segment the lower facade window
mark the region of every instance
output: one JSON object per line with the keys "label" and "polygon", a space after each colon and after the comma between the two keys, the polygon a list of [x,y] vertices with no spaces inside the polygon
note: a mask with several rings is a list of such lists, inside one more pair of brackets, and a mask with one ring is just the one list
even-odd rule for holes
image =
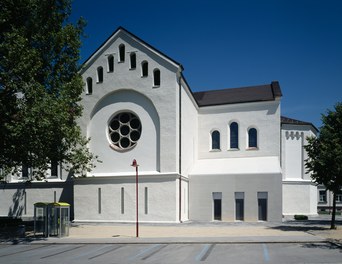
{"label": "lower facade window", "polygon": [[322,203],[326,203],[327,201],[327,199],[326,190],[323,190],[319,191],[319,202]]}

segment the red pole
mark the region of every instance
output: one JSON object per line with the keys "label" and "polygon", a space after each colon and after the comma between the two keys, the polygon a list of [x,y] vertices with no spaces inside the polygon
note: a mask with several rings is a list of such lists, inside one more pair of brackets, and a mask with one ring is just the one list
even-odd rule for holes
{"label": "red pole", "polygon": [[138,212],[138,166],[136,166],[136,236],[138,239],[139,235],[139,227]]}

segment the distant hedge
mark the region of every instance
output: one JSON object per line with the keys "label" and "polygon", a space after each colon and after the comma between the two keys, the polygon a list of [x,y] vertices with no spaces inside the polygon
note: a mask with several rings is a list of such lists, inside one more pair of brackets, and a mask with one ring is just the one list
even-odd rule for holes
{"label": "distant hedge", "polygon": [[294,215],[294,219],[297,220],[308,220],[308,216],[304,215]]}

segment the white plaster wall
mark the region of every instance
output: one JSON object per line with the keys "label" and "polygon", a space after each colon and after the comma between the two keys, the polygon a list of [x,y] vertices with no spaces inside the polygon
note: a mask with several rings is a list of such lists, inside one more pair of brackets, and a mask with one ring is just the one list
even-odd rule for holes
{"label": "white plaster wall", "polygon": [[195,160],[197,159],[198,125],[198,112],[194,102],[191,98],[189,93],[186,87],[182,87],[182,95],[181,93],[182,103],[182,137],[181,141],[182,147],[182,159],[181,168],[182,166],[181,172],[183,176],[187,177],[190,170],[191,170]]}
{"label": "white plaster wall", "polygon": [[258,207],[257,192],[268,192],[268,221],[281,221],[282,217],[282,206],[281,174],[254,174],[252,175],[190,175],[189,207],[190,207],[189,217],[191,220],[208,221],[213,221],[213,192],[222,192],[222,221],[235,221],[235,192],[244,192],[244,211],[245,221],[258,221]]}
{"label": "white plaster wall", "polygon": [[[270,102],[262,102],[238,104],[226,105],[222,106],[204,107],[200,108],[198,120],[198,146],[199,158],[218,158],[241,157],[270,156],[280,156],[280,108],[279,101],[274,101]],[[229,145],[228,135],[229,131],[228,126],[233,120],[239,124],[239,150],[229,150]],[[251,150],[247,149],[247,129],[254,126],[258,132],[258,150]],[[211,132],[217,129],[220,133],[221,151],[210,151],[211,147]]]}
{"label": "white plaster wall", "polygon": [[[173,172],[177,171],[178,161],[177,141],[178,125],[177,118],[178,105],[176,101],[177,97],[177,89],[178,85],[176,79],[177,66],[166,60],[136,40],[131,38],[126,33],[121,32],[107,42],[88,63],[82,71],[84,81],[91,76],[93,80],[93,94],[89,95],[83,94],[83,98],[82,103],[84,107],[83,117],[78,120],[84,135],[91,136],[93,135],[88,133],[93,131],[94,127],[100,131],[104,131],[106,127],[101,127],[97,125],[103,126],[108,120],[109,111],[116,111],[121,107],[128,110],[132,107],[136,107],[135,109],[138,115],[142,114],[145,121],[147,121],[147,115],[148,111],[142,112],[137,108],[139,104],[134,103],[130,104],[128,100],[120,105],[110,106],[111,108],[106,109],[106,115],[102,117],[105,121],[100,124],[99,119],[93,120],[91,115],[100,99],[116,91],[125,90],[130,90],[140,94],[148,98],[155,109],[159,118],[159,122],[160,147],[159,149],[160,153],[159,170],[162,172]],[[112,164],[108,164],[108,160],[105,156],[110,153],[101,151],[98,154],[99,149],[93,149],[98,143],[94,138],[90,146],[92,151],[101,158],[105,160],[103,164],[99,166],[96,172],[100,172],[107,173]],[[161,83],[160,87],[153,87],[153,68],[158,68],[161,73]],[[120,44],[124,44],[126,48],[126,58],[125,62],[118,62],[118,48]],[[104,79],[103,83],[95,83],[96,79],[96,70],[98,66],[102,66],[104,70]],[[141,77],[141,69],[140,65],[143,60],[149,63],[149,73],[148,77]],[[137,69],[130,69],[129,56],[130,52],[135,52],[137,60]],[[114,72],[107,72],[107,58],[109,54],[114,55]],[[155,169],[156,166],[152,164],[151,160],[156,158],[152,157],[146,163],[146,170]],[[138,156],[132,150],[130,159],[135,158],[138,160],[146,157]],[[129,154],[128,152],[123,155],[123,163],[127,162]],[[151,121],[147,124],[142,124],[144,134]],[[115,171],[126,171],[123,165]],[[149,154],[144,152],[144,156]],[[151,115],[150,120],[154,119]],[[140,141],[137,145],[141,145]]]}
{"label": "white plaster wall", "polygon": [[[90,125],[88,127],[88,135],[91,139],[89,146],[92,152],[97,154],[101,162],[93,169],[92,174],[96,175],[125,172],[132,172],[133,170],[131,166],[132,160],[136,159],[140,165],[140,169],[146,171],[160,171],[160,126],[159,117],[153,105],[150,100],[141,94],[134,91],[124,90],[120,90],[109,94],[99,101],[91,115]],[[133,149],[123,152],[115,150],[110,147],[110,141],[108,133],[108,124],[111,118],[122,111],[128,111],[137,115],[141,121],[142,129],[141,136],[136,145]]]}
{"label": "white plaster wall", "polygon": [[[136,192],[135,177],[108,177],[106,178],[82,178],[76,179],[75,190],[76,195],[75,198],[75,221],[93,221],[116,222],[132,222],[136,221]],[[169,176],[139,176],[139,221],[144,222],[177,222],[177,204],[178,198],[176,194],[176,174]],[[145,215],[145,187],[148,187],[148,213]],[[124,187],[124,214],[121,213],[121,188]],[[99,213],[99,202],[98,191],[101,187],[101,213]]]}
{"label": "white plaster wall", "polygon": [[1,186],[0,193],[0,216],[23,217],[27,217],[32,218],[34,215],[34,204],[38,202],[54,202],[55,194],[56,191],[56,202],[66,202],[71,204],[71,211],[73,204],[73,193],[72,186],[71,182],[65,183],[47,183],[33,183],[29,184],[17,183],[12,183]]}
{"label": "white plaster wall", "polygon": [[293,182],[283,182],[283,214],[286,215],[304,214],[305,215],[317,215],[317,188],[314,184],[309,181],[303,181],[299,182],[295,181]]}

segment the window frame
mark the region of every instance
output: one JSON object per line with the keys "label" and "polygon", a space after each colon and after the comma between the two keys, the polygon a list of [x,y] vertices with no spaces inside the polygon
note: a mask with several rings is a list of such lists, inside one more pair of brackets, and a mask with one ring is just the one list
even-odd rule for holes
{"label": "window frame", "polygon": [[103,68],[102,66],[98,66],[96,71],[97,73],[97,83],[103,83],[104,77],[104,73]]}
{"label": "window frame", "polygon": [[92,77],[87,77],[86,80],[86,94],[88,95],[92,95],[93,93],[93,81]]}
{"label": "window frame", "polygon": [[123,43],[119,45],[119,61],[117,62],[121,63],[125,62],[125,51],[126,53],[125,49],[125,45]]}
{"label": "window frame", "polygon": [[[254,126],[252,126],[247,129],[247,143],[246,141],[247,149],[250,150],[255,150],[259,149],[259,135],[258,137],[259,132],[257,128]],[[251,135],[251,131],[255,131],[255,146],[251,146]]]}
{"label": "window frame", "polygon": [[[141,77],[144,78],[148,77],[148,62],[145,60],[141,62]],[[146,66],[146,70],[145,68]]]}
{"label": "window frame", "polygon": [[[161,74],[160,69],[156,68],[153,71],[153,86],[156,87],[160,87],[161,83]],[[156,81],[157,79],[158,83]],[[160,75],[157,75],[158,74]]]}
{"label": "window frame", "polygon": [[[217,151],[221,151],[221,134],[219,130],[217,129],[213,129],[210,134],[210,151],[214,151],[213,152]],[[214,137],[216,135],[217,132],[218,139],[218,143],[213,140],[215,140]],[[218,147],[218,148],[215,147],[216,143]],[[215,132],[215,135],[214,134]]]}
{"label": "window frame", "polygon": [[131,52],[130,55],[130,70],[135,70],[137,66],[137,61],[136,54],[135,52]]}
{"label": "window frame", "polygon": [[[229,124],[229,134],[228,132],[229,136],[229,150],[239,150],[239,123],[236,121],[231,121]],[[233,131],[232,127],[235,123],[237,127],[236,128],[237,132],[236,130],[236,148],[235,146],[231,146],[233,145],[233,141],[232,141],[233,139],[232,134],[234,130]]]}
{"label": "window frame", "polygon": [[114,72],[114,55],[110,54],[107,58],[107,71],[108,73],[113,72]]}

